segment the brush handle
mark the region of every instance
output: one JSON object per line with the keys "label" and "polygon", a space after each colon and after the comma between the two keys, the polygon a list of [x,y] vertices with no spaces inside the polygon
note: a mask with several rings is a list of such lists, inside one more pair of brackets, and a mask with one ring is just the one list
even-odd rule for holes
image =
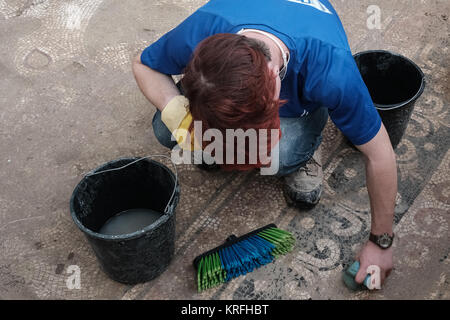
{"label": "brush handle", "polygon": [[237,236],[233,234],[234,235],[231,235],[226,239],[225,244],[228,243],[229,243],[236,240],[237,238]]}

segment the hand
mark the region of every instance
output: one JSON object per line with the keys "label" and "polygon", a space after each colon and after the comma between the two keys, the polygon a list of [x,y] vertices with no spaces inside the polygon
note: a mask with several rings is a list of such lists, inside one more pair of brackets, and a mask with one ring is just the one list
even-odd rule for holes
{"label": "hand", "polygon": [[377,265],[380,269],[380,280],[381,286],[389,275],[393,267],[393,248],[391,247],[388,249],[382,249],[372,242],[368,241],[359,253],[356,258],[360,264],[360,268],[355,278],[355,281],[360,284],[362,283],[367,275],[367,268],[372,265]]}

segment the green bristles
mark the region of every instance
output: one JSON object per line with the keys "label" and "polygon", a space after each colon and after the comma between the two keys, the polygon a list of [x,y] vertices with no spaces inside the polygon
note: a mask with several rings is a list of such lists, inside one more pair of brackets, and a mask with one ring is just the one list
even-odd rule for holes
{"label": "green bristles", "polygon": [[223,270],[218,252],[214,253],[214,254],[206,256],[200,260],[198,267],[198,288],[203,288],[202,290],[210,288],[218,285],[221,283],[225,282],[226,272]]}
{"label": "green bristles", "polygon": [[262,265],[269,263],[279,256],[290,252],[293,248],[295,240],[292,234],[286,231],[276,228],[273,224],[241,237],[229,244],[225,244],[202,255],[196,258],[197,278],[198,292],[217,286],[230,280],[235,277],[252,271]]}
{"label": "green bristles", "polygon": [[295,240],[292,234],[286,231],[276,228],[270,228],[257,234],[261,237],[275,245],[276,247],[272,252],[276,259],[278,255],[283,255],[291,251],[292,251]]}

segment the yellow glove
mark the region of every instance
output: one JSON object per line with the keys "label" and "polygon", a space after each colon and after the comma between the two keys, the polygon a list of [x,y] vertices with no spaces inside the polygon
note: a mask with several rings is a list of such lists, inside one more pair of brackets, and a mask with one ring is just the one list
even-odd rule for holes
{"label": "yellow glove", "polygon": [[182,95],[178,95],[171,99],[162,111],[161,116],[162,121],[168,128],[172,134],[175,138],[179,146],[183,149],[193,151],[191,150],[200,149],[200,146],[196,146],[194,147],[195,143],[193,131],[191,132],[189,131],[191,124],[193,120],[192,116],[189,110],[189,102],[187,98]]}

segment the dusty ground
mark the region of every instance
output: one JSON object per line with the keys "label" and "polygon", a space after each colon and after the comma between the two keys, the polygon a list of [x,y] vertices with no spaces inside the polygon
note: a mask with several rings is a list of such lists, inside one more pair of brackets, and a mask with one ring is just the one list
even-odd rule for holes
{"label": "dusty ground", "polygon": [[[70,219],[68,203],[73,189],[84,173],[109,160],[129,155],[168,154],[156,141],[150,128],[154,108],[146,101],[135,84],[130,67],[131,58],[203,4],[204,0],[180,0],[136,1],[101,0],[49,1],[45,0],[0,0],[0,298],[53,299],[305,299],[449,299],[450,201],[449,22],[450,4],[448,0],[408,0],[400,1],[332,0],[346,28],[353,52],[369,49],[388,49],[405,55],[414,60],[426,74],[427,88],[417,103],[405,137],[397,149],[399,172],[399,191],[396,218],[395,269],[382,291],[373,293],[348,291],[341,282],[340,274],[368,235],[370,227],[368,196],[365,191],[362,158],[345,144],[341,135],[330,122],[326,129],[324,143],[325,193],[320,203],[312,212],[300,211],[287,206],[282,194],[280,182],[275,178],[262,177],[255,173],[205,173],[192,166],[179,166],[182,194],[177,210],[176,254],[168,270],[155,280],[135,286],[122,285],[111,280],[100,270],[95,257],[86,240]],[[293,232],[297,239],[296,250],[276,262],[218,288],[201,294],[197,294],[191,262],[196,255],[219,243],[230,233],[241,234],[270,222]],[[367,29],[367,7],[375,2],[381,9],[381,29]],[[81,288],[71,290],[66,287],[68,265],[79,265],[81,272]]]}

